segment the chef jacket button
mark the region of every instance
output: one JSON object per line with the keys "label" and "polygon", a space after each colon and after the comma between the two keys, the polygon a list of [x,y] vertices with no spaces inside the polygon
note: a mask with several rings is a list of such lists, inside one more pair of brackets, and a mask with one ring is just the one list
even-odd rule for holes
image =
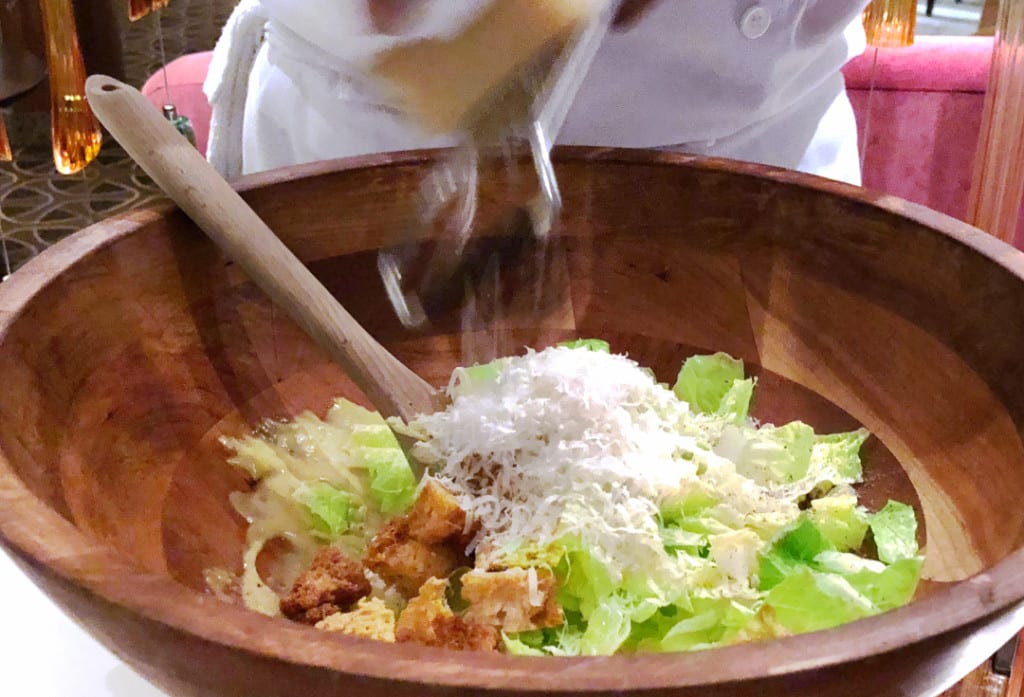
{"label": "chef jacket button", "polygon": [[752,40],[760,38],[768,31],[772,21],[772,17],[770,11],[766,8],[760,5],[753,5],[743,15],[740,22],[740,29],[742,34],[748,39]]}

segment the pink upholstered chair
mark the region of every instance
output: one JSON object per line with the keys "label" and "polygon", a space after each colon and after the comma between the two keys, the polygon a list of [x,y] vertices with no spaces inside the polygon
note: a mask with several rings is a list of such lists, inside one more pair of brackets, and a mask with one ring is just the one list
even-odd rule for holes
{"label": "pink upholstered chair", "polygon": [[[865,149],[864,186],[898,196],[962,219],[966,216],[976,151],[993,48],[992,37],[919,37],[913,47],[881,50],[875,74],[875,93],[871,101],[871,126],[866,142],[864,137],[873,59],[873,49],[854,60],[844,70],[850,95],[861,131],[861,148]],[[1024,219],[1022,215],[1022,225],[1018,227],[1016,246],[1024,246]]]}
{"label": "pink upholstered chair", "polygon": [[203,52],[186,55],[167,64],[167,81],[170,92],[168,96],[162,72],[157,72],[148,79],[142,89],[143,94],[154,104],[159,107],[171,103],[175,105],[179,113],[190,118],[195,133],[198,149],[205,153],[208,141],[210,121],[212,112],[202,88],[211,60],[212,52]]}

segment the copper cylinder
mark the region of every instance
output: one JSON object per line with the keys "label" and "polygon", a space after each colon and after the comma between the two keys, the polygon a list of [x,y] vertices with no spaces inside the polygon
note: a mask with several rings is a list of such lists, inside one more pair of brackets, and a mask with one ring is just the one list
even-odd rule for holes
{"label": "copper cylinder", "polygon": [[968,209],[967,221],[1011,244],[1014,240],[1024,195],[1024,4],[1016,0],[1002,0],[997,19],[992,67],[988,82],[979,143],[974,165],[975,169]]}
{"label": "copper cylinder", "polygon": [[13,154],[11,145],[5,123],[2,114],[0,114],[0,161],[9,162],[13,160]]}
{"label": "copper cylinder", "polygon": [[167,6],[170,0],[129,0],[129,20],[136,21],[148,15],[150,12],[159,10]]}
{"label": "copper cylinder", "polygon": [[101,129],[86,100],[84,86],[86,73],[77,35],[73,10],[70,0],[40,0],[50,78],[52,137],[55,166],[60,173],[69,174],[82,170],[94,159],[100,150],[102,139]]}
{"label": "copper cylinder", "polygon": [[873,0],[864,13],[863,20],[869,45],[878,48],[895,48],[913,45],[916,25],[917,9],[917,0]]}

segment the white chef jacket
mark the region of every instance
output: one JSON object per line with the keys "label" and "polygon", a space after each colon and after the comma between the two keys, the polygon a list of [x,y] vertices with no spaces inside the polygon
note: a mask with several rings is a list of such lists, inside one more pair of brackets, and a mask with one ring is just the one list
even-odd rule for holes
{"label": "white chef jacket", "polygon": [[[612,31],[602,44],[557,140],[565,144],[665,148],[794,168],[855,183],[860,181],[856,126],[839,68],[866,48],[860,17],[869,0],[662,0],[626,31]],[[210,159],[230,176],[299,163],[360,154],[450,144],[451,138],[429,135],[382,97],[367,68],[378,52],[403,41],[454,34],[486,6],[487,0],[433,0],[398,37],[375,32],[362,0],[247,0],[263,31],[242,97],[224,98],[217,87],[236,65],[215,59],[207,87],[214,109]],[[225,123],[242,132],[234,165],[213,156],[219,142],[239,135],[223,132]],[[228,55],[231,42],[240,41],[229,22],[216,52]]]}

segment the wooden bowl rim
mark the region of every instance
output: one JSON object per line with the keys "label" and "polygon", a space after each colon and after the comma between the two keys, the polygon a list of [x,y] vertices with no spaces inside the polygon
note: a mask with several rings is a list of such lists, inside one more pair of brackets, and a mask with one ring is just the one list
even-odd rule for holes
{"label": "wooden bowl rim", "polygon": [[[54,574],[92,596],[189,635],[268,658],[379,679],[460,687],[581,691],[639,690],[726,683],[792,674],[854,661],[920,642],[981,621],[1024,601],[1024,547],[989,569],[902,608],[827,631],[694,653],[572,658],[537,658],[462,653],[404,644],[396,645],[321,632],[277,618],[265,617],[189,589],[168,577],[142,571],[130,558],[92,540],[29,492],[0,450],[0,542],[32,576]],[[965,223],[919,205],[838,182],[766,166],[656,151],[573,147],[557,149],[557,161],[603,165],[682,166],[794,184],[876,208],[923,225],[966,246],[1024,281],[1024,256],[1012,247]],[[0,346],[32,298],[72,266],[174,211],[168,204],[148,210],[133,212],[97,223],[47,249],[0,285]],[[241,192],[339,171],[417,165],[434,160],[441,151],[431,150],[372,155],[287,168],[244,178],[236,184]]]}

